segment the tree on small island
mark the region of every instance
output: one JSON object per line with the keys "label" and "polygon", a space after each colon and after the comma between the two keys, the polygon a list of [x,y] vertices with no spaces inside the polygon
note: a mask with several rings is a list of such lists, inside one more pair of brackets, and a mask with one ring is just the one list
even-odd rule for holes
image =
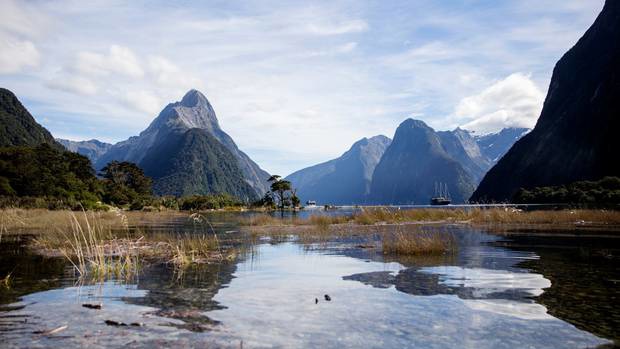
{"label": "tree on small island", "polygon": [[277,207],[282,211],[287,207],[292,206],[293,208],[298,207],[300,200],[296,195],[296,191],[292,187],[292,183],[287,180],[283,180],[281,176],[277,175],[272,175],[268,180],[271,184],[271,194],[276,198],[272,201],[277,202]]}

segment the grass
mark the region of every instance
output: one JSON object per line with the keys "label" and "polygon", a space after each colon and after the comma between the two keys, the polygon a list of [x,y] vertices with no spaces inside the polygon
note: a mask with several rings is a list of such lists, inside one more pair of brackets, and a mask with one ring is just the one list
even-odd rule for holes
{"label": "grass", "polygon": [[[76,212],[65,210],[29,209],[0,209],[0,229],[6,234],[37,234],[42,233],[46,234],[52,231],[60,230],[69,231],[72,227],[71,215]],[[128,225],[137,226],[147,224],[154,224],[160,222],[166,222],[175,217],[186,218],[188,213],[173,211],[153,212],[135,211],[124,211],[117,209],[107,211],[88,212],[88,217],[96,217],[98,224],[102,225],[106,229],[126,229]],[[85,224],[84,215],[76,215],[81,224]]]}
{"label": "grass", "polygon": [[[120,211],[115,216],[116,223],[112,223],[109,217],[102,217],[99,213],[91,212],[74,213],[68,211],[65,217],[70,222],[66,225],[58,223],[53,226],[68,226],[68,229],[51,229],[44,233],[37,234],[34,240],[34,247],[43,254],[63,256],[68,260],[80,276],[100,280],[111,277],[129,279],[137,275],[140,266],[147,263],[156,262],[171,263],[178,267],[184,267],[192,264],[209,263],[234,258],[235,254],[231,248],[223,248],[216,234],[179,234],[159,233],[143,234],[129,229],[129,219]],[[195,223],[209,224],[205,217],[194,214],[188,217]]]}
{"label": "grass", "polygon": [[259,214],[241,221],[241,225],[252,226],[314,226],[323,230],[327,225],[342,224],[373,225],[380,224],[396,224],[421,222],[426,223],[444,223],[448,222],[455,223],[478,224],[540,224],[553,225],[560,224],[564,225],[587,224],[620,225],[620,211],[612,210],[586,210],[582,209],[570,210],[557,210],[523,211],[513,207],[484,209],[480,208],[466,209],[412,209],[402,210],[398,209],[378,208],[363,209],[348,216],[340,216],[314,215],[308,218],[281,219],[265,214]]}
{"label": "grass", "polygon": [[416,231],[404,231],[399,229],[392,234],[387,234],[382,237],[382,251],[384,254],[405,255],[444,254],[456,251],[457,245],[453,236],[446,232],[418,230]]}
{"label": "grass", "polygon": [[[385,254],[403,255],[442,254],[455,250],[456,246],[450,234],[428,230],[429,226],[448,223],[508,227],[512,225],[519,227],[554,228],[599,226],[608,229],[620,227],[620,211],[598,210],[523,211],[512,208],[470,209],[425,209],[403,210],[382,208],[364,209],[349,216],[315,215],[305,218],[279,218],[266,214],[256,214],[240,221],[245,226],[240,234],[233,236],[226,234],[222,240],[215,234],[207,216],[198,213],[160,212],[155,213],[115,211],[107,212],[83,212],[10,209],[0,210],[0,240],[3,234],[34,234],[33,247],[44,254],[62,256],[68,260],[80,276],[101,279],[110,277],[121,278],[130,278],[136,275],[141,265],[148,263],[169,263],[179,267],[205,263],[214,263],[234,259],[244,248],[260,242],[262,237],[268,237],[270,244],[293,240],[306,244],[342,241],[380,250]],[[206,228],[202,234],[143,233],[134,227],[144,225],[166,223],[173,219],[187,219]],[[11,274],[0,280],[0,285],[9,283]]]}
{"label": "grass", "polygon": [[12,272],[8,273],[3,279],[0,279],[0,285],[7,290],[11,288],[12,276]]}
{"label": "grass", "polygon": [[[59,235],[60,239],[55,239],[49,233],[35,241],[37,245],[50,247],[55,246],[62,255],[70,262],[81,277],[89,276],[95,279],[101,280],[111,276],[128,279],[137,273],[139,261],[139,250],[129,238],[119,239],[112,235],[111,230],[105,228],[93,213],[90,217],[84,211],[80,220],[76,214],[71,213],[70,220],[71,227],[70,232],[61,231]],[[123,217],[119,217],[122,225],[124,221]]]}

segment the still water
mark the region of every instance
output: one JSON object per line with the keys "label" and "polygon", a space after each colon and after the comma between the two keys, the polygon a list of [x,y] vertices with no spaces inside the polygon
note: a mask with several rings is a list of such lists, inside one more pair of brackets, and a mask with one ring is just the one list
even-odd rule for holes
{"label": "still water", "polygon": [[[64,261],[31,255],[19,241],[3,240],[0,258],[0,276],[14,270],[15,279],[10,288],[0,289],[0,341],[2,347],[225,347],[342,348],[611,348],[620,338],[620,267],[620,241],[612,235],[576,236],[565,234],[500,236],[466,228],[453,228],[460,247],[455,255],[430,257],[386,258],[374,250],[339,242],[316,245],[302,245],[292,241],[275,244],[266,241],[235,262],[194,267],[181,271],[164,264],[147,266],[133,283],[111,280],[101,284],[78,284],[70,268]],[[67,329],[51,335],[35,333],[67,325]],[[82,303],[103,303],[101,310],[83,308]],[[130,326],[107,325],[106,320],[125,323]]]}

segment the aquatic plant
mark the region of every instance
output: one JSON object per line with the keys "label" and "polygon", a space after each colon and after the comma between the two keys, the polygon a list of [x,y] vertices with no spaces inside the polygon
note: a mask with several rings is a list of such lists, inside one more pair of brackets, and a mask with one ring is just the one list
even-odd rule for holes
{"label": "aquatic plant", "polygon": [[253,226],[278,226],[311,225],[324,229],[326,225],[334,225],[351,223],[359,225],[373,225],[381,223],[390,224],[419,223],[444,223],[448,222],[468,224],[559,224],[565,225],[588,224],[620,225],[620,210],[586,210],[582,209],[570,210],[547,210],[525,211],[512,207],[482,208],[448,209],[429,208],[425,209],[401,209],[376,207],[378,208],[365,208],[358,212],[348,215],[314,215],[304,219],[294,218],[279,218],[265,214],[240,220],[240,225]]}
{"label": "aquatic plant", "polygon": [[384,254],[411,255],[434,254],[442,254],[456,251],[457,245],[453,236],[447,232],[439,231],[431,231],[419,229],[414,231],[405,231],[401,229],[397,229],[396,231],[390,234],[384,234],[382,237],[382,250]]}
{"label": "aquatic plant", "polygon": [[[142,238],[136,239],[130,239],[128,230],[112,233],[112,229],[100,219],[99,214],[83,212],[79,215],[71,211],[68,216],[69,220],[69,228],[43,233],[35,237],[34,242],[35,246],[52,254],[58,254],[65,257],[80,276],[100,280],[110,277],[123,278],[127,279],[132,277],[137,273],[139,262],[139,252]],[[122,223],[123,219],[120,215],[118,218]]]}
{"label": "aquatic plant", "polygon": [[9,272],[3,279],[0,279],[0,285],[2,285],[2,287],[6,289],[11,289],[12,275],[13,272]]}

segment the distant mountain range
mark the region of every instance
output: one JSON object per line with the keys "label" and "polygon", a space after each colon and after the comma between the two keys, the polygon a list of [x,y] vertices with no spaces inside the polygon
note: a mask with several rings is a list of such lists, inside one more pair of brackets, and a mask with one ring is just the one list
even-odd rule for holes
{"label": "distant mountain range", "polygon": [[49,131],[35,121],[33,117],[12,92],[4,88],[0,88],[0,147],[21,146],[35,146],[46,143],[57,149],[65,149],[57,142],[56,142]]}
{"label": "distant mountain range", "polygon": [[146,174],[154,179],[154,190],[156,194],[179,196],[193,194],[229,193],[243,199],[252,200],[261,196],[267,191],[269,174],[263,170],[244,153],[238,149],[232,138],[221,129],[213,108],[205,96],[197,90],[191,90],[178,102],[168,104],[146,130],[135,136],[114,145],[96,160],[95,168],[101,168],[113,160],[134,162],[142,168]]}
{"label": "distant mountain range", "polygon": [[511,147],[514,142],[529,130],[522,128],[507,128],[497,133],[481,136],[474,136],[471,132],[458,128],[453,131],[435,131],[420,120],[407,119],[396,130],[393,142],[385,136],[378,136],[358,141],[347,151],[341,157],[297,171],[287,177],[298,190],[298,195],[303,201],[312,200],[325,204],[427,204],[434,192],[435,182],[447,183],[451,192],[453,201],[458,204],[467,201],[477,184],[492,165]]}
{"label": "distant mountain range", "polygon": [[293,173],[285,178],[293,183],[301,200],[315,200],[322,203],[339,204],[364,203],[370,192],[370,185],[375,167],[391,141],[388,137],[381,135],[362,139],[353,144],[351,148],[340,157]]}
{"label": "distant mountain range", "polygon": [[486,175],[470,200],[481,202],[510,200],[519,188],[529,188],[561,185],[582,180],[596,180],[606,176],[620,176],[619,144],[615,137],[620,125],[619,111],[620,107],[620,0],[607,0],[600,14],[581,39],[556,64],[541,114],[534,129],[515,144],[510,150]]}
{"label": "distant mountain range", "polygon": [[99,141],[100,140],[93,139],[85,141],[75,141],[57,138],[56,141],[63,145],[67,150],[83,155],[88,157],[93,164],[95,164],[99,158],[109,150],[112,146],[112,144]]}
{"label": "distant mountain range", "polygon": [[[1,146],[36,146],[44,142],[59,150],[66,149],[87,156],[98,170],[113,160],[135,162],[154,180],[154,192],[159,195],[171,195],[182,196],[196,194],[227,193],[248,201],[260,198],[268,189],[268,173],[264,171],[236,146],[233,140],[220,128],[213,108],[205,96],[196,90],[189,91],[180,101],[167,105],[149,127],[138,135],[113,145],[95,140],[83,141],[55,140],[47,130],[39,125],[12,93],[5,89],[0,89],[0,131],[3,135]],[[381,135],[359,140],[339,158],[297,171],[286,178],[291,181],[301,199],[341,205],[352,204],[426,204],[433,193],[435,182],[447,183],[455,203],[465,202],[487,170],[504,154],[517,139],[526,133],[527,129],[505,129],[495,134],[478,136],[461,129],[436,132],[422,121],[407,119],[397,128],[393,141]]]}

